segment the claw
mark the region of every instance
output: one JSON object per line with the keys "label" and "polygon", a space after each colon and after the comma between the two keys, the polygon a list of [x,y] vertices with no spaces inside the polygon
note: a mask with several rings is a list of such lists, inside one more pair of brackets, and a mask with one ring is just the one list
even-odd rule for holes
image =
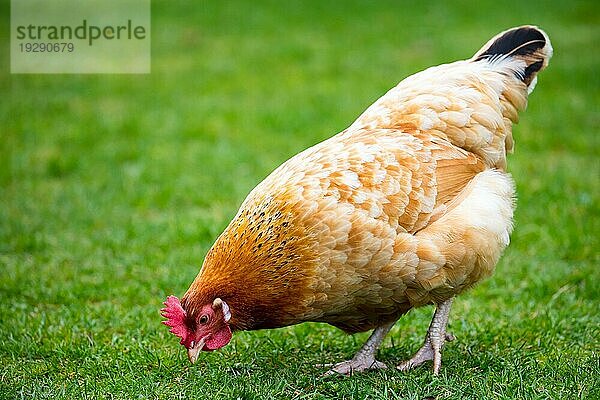
{"label": "claw", "polygon": [[330,376],[339,374],[348,376],[352,376],[356,372],[363,372],[368,370],[385,369],[388,367],[385,363],[372,359],[372,360],[360,358],[356,358],[351,360],[345,361],[334,365],[329,371],[325,372],[322,376]]}

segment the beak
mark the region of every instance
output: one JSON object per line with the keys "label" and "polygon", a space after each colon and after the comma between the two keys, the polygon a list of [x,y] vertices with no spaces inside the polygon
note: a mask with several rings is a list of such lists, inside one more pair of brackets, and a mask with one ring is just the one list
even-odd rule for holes
{"label": "beak", "polygon": [[200,352],[204,346],[206,338],[207,337],[203,337],[200,341],[196,343],[192,342],[191,346],[188,349],[188,358],[191,363],[194,364],[197,360]]}

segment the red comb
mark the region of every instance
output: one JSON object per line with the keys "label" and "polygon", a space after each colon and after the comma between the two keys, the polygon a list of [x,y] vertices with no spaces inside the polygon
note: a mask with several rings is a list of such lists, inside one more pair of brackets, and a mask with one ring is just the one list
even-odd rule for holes
{"label": "red comb", "polygon": [[188,334],[188,329],[185,323],[186,313],[184,309],[183,309],[179,300],[176,296],[168,296],[165,302],[163,303],[166,307],[161,310],[161,315],[168,319],[161,322],[165,325],[171,327],[170,332],[181,338],[180,344],[183,344]]}

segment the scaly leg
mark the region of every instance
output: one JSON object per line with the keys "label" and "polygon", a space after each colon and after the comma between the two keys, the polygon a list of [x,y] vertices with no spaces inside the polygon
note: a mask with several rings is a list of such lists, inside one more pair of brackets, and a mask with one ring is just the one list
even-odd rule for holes
{"label": "scaly leg", "polygon": [[376,353],[384,338],[396,321],[389,323],[381,326],[375,329],[369,338],[351,360],[345,361],[334,365],[325,375],[332,375],[337,373],[347,375],[351,375],[355,372],[360,372],[372,369],[377,369],[388,368],[385,364],[376,360],[375,357]]}
{"label": "scaly leg", "polygon": [[423,345],[412,358],[401,363],[398,367],[399,370],[405,371],[419,366],[428,360],[433,360],[433,369],[434,375],[438,375],[441,367],[441,353],[445,341],[451,341],[455,339],[451,334],[447,334],[446,331],[450,310],[453,298],[451,298],[439,304],[438,304],[428,331]]}

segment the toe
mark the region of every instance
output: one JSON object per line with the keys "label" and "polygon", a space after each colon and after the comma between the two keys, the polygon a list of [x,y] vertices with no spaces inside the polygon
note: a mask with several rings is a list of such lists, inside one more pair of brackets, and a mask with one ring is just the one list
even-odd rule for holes
{"label": "toe", "polygon": [[339,374],[349,376],[355,373],[363,372],[368,370],[377,369],[384,369],[388,367],[385,363],[375,360],[351,360],[343,362],[337,364],[322,376],[329,376]]}

